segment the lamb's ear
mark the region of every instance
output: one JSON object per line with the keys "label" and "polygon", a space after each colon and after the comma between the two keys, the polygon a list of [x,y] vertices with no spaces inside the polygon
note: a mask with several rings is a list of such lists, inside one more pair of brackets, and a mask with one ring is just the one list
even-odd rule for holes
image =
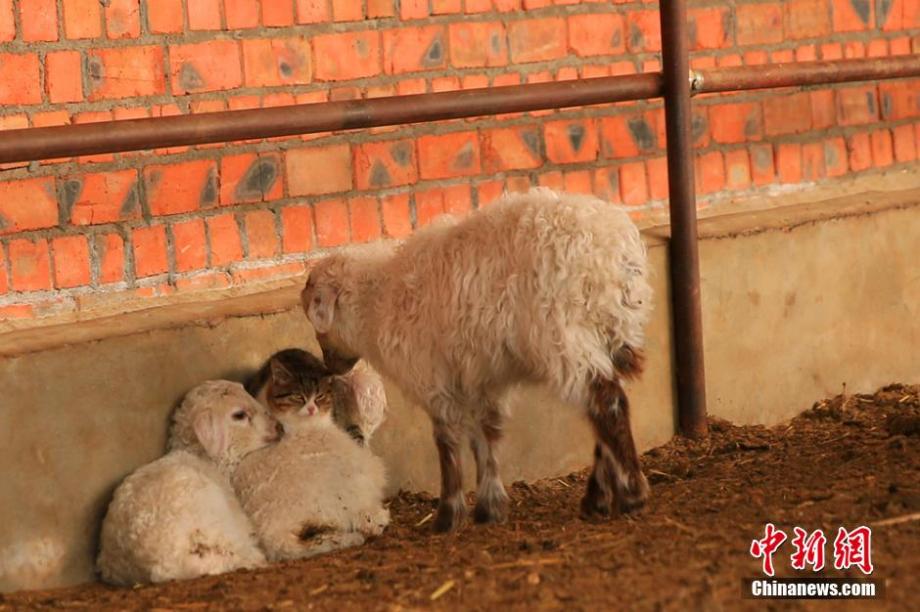
{"label": "lamb's ear", "polygon": [[202,412],[194,420],[193,427],[197,438],[205,450],[209,457],[216,459],[224,455],[227,450],[227,440],[226,421],[211,412]]}
{"label": "lamb's ear", "polygon": [[307,316],[317,333],[322,334],[328,333],[332,327],[335,315],[336,304],[338,297],[338,290],[331,286],[323,284],[314,286],[310,292],[309,299],[309,303],[305,304]]}

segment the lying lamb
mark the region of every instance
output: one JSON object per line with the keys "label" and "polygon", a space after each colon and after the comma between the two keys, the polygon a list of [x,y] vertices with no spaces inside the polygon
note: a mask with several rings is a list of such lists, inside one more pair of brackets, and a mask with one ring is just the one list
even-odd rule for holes
{"label": "lying lamb", "polygon": [[251,453],[240,465],[231,481],[246,512],[252,520],[268,560],[304,558],[364,543],[367,535],[379,535],[389,522],[389,512],[382,504],[385,476],[383,464],[369,449],[358,443],[335,424],[332,418],[332,379],[323,373],[324,377],[306,385],[318,389],[312,401],[291,403],[275,402],[272,413],[284,424],[285,434],[279,444]]}
{"label": "lying lamb", "polygon": [[244,513],[230,486],[228,478],[240,461],[250,453],[280,439],[280,427],[238,382],[208,381],[190,391],[173,415],[167,454],[129,475],[117,488],[103,523],[97,567],[104,581],[114,584],[125,585],[183,579],[264,565],[266,560],[255,539],[252,525]]}
{"label": "lying lamb", "polygon": [[651,307],[646,254],[639,232],[623,210],[590,196],[560,194],[537,188],[526,194],[507,195],[458,223],[438,222],[417,232],[400,245],[380,243],[325,257],[313,268],[301,296],[305,312],[314,327],[328,367],[335,372],[346,372],[361,356],[423,406],[432,418],[441,471],[441,496],[434,527],[442,532],[456,527],[465,514],[460,461],[461,438],[468,435],[477,463],[478,497],[474,516],[479,523],[504,519],[508,497],[501,483],[494,451],[501,434],[505,390],[519,381],[547,383],[561,398],[585,408],[596,435],[594,468],[581,506],[584,514],[610,514],[614,498],[622,512],[641,506],[649,493],[631,435],[628,400],[621,382],[642,373],[644,329]]}

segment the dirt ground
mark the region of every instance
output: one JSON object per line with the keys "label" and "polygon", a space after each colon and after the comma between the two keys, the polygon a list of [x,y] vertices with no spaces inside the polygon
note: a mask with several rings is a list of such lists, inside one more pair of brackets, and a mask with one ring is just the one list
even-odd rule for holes
{"label": "dirt ground", "polygon": [[[833,566],[833,539],[839,527],[872,526],[873,578],[885,583],[886,593],[870,607],[920,610],[916,579],[920,567],[920,386],[889,385],[874,395],[847,395],[821,401],[797,419],[775,428],[739,427],[713,419],[710,438],[699,442],[678,438],[645,454],[643,467],[653,487],[649,504],[635,515],[591,523],[580,520],[576,509],[586,481],[585,472],[532,484],[516,483],[509,488],[513,505],[509,522],[498,526],[468,525],[453,535],[433,535],[428,528],[435,500],[429,496],[404,494],[392,501],[393,522],[385,534],[362,548],[265,569],[160,586],[118,589],[95,584],[72,588],[0,595],[0,610],[49,608],[124,609],[295,609],[396,610],[409,608],[530,609],[701,609],[824,608],[865,609],[868,602],[758,601],[741,599],[741,578],[760,577],[760,561],[748,554],[752,539],[762,538],[766,521],[792,534],[793,526],[823,530],[828,537],[827,559]],[[790,541],[774,556],[778,576],[799,575],[789,565]],[[843,572],[825,570],[821,575],[862,577],[856,568]]]}

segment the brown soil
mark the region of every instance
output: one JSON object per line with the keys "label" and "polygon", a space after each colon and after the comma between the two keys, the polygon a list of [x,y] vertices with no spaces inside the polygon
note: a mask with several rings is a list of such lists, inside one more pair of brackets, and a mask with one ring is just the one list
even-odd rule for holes
{"label": "brown soil", "polygon": [[[585,482],[585,473],[531,484],[516,483],[509,490],[514,503],[508,523],[498,526],[469,525],[446,537],[428,531],[435,500],[428,496],[403,494],[392,502],[393,522],[385,535],[359,549],[270,568],[159,586],[120,589],[94,584],[74,588],[0,595],[0,610],[38,608],[197,609],[215,607],[238,609],[392,609],[430,607],[489,609],[517,608],[596,609],[708,609],[763,608],[766,602],[741,599],[741,578],[760,576],[760,563],[747,552],[753,539],[763,537],[764,523],[772,522],[792,536],[792,526],[825,530],[829,565],[833,564],[832,542],[838,527],[873,526],[873,578],[886,584],[886,594],[873,605],[890,609],[920,609],[916,580],[920,567],[920,386],[891,385],[872,395],[839,396],[819,403],[797,419],[776,428],[738,427],[713,419],[709,439],[697,442],[679,438],[644,455],[644,469],[653,486],[648,506],[633,516],[592,523],[577,518],[577,507]],[[779,576],[792,576],[789,541],[774,558]],[[825,570],[822,575],[863,577],[856,568],[843,572]],[[808,609],[822,603],[797,600],[781,605]],[[865,600],[830,605],[863,610]],[[875,524],[892,516],[910,519],[897,524]]]}

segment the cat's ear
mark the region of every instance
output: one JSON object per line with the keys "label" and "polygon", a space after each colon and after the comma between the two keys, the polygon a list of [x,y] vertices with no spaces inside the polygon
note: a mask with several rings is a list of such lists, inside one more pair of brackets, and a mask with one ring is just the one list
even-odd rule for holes
{"label": "cat's ear", "polygon": [[291,384],[294,380],[293,374],[285,365],[281,363],[279,359],[271,359],[270,363],[271,375],[273,383],[280,386]]}
{"label": "cat's ear", "polygon": [[197,438],[205,450],[209,457],[216,459],[221,457],[226,453],[228,445],[227,434],[226,420],[210,411],[205,411],[196,416],[193,423],[193,428]]}
{"label": "cat's ear", "polygon": [[309,290],[304,292],[306,314],[317,333],[324,334],[330,331],[334,320],[339,291],[336,287],[324,283],[312,286]]}

